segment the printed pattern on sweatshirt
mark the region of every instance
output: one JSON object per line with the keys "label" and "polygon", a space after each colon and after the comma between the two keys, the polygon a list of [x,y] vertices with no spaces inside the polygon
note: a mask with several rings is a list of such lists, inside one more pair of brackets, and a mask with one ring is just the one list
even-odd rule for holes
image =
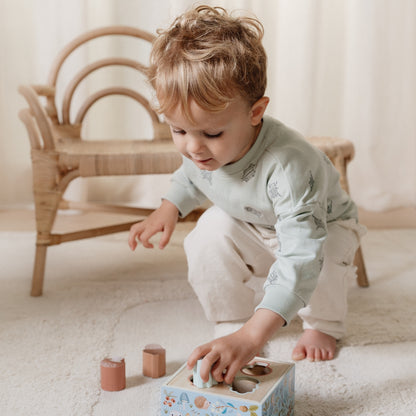
{"label": "printed pattern on sweatshirt", "polygon": [[352,200],[339,184],[339,174],[325,155],[302,138],[300,134],[274,119],[266,116],[260,133],[250,150],[238,161],[214,171],[205,171],[198,168],[188,158],[183,158],[183,165],[172,175],[172,186],[165,197],[177,206],[183,217],[207,199],[236,219],[275,229],[279,245],[276,251],[277,260],[272,266],[264,286],[265,292],[264,298],[258,307],[270,309],[280,314],[289,322],[296,314],[298,310],[306,305],[316,284],[323,262],[322,249],[327,233],[328,223],[340,219],[357,218],[357,210]]}

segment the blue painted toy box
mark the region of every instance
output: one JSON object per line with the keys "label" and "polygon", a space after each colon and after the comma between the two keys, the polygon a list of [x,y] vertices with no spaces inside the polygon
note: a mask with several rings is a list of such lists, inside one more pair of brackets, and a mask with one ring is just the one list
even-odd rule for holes
{"label": "blue painted toy box", "polygon": [[206,388],[198,388],[192,384],[192,370],[187,370],[186,365],[182,366],[161,388],[161,416],[212,416],[216,415],[239,416],[288,416],[294,414],[294,395],[295,367],[293,363],[275,362],[257,357],[250,364],[242,368],[237,374],[232,385],[222,383]]}

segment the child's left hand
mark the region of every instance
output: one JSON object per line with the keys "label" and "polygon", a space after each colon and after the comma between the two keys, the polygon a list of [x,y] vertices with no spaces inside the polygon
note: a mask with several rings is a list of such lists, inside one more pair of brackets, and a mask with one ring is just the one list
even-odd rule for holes
{"label": "child's left hand", "polygon": [[188,369],[192,369],[198,360],[203,358],[200,371],[201,378],[204,382],[208,381],[210,371],[215,381],[231,384],[237,372],[251,360],[255,357],[261,347],[260,347],[245,334],[244,327],[239,330],[231,334],[214,340],[206,344],[200,346],[195,349],[190,356],[187,363]]}

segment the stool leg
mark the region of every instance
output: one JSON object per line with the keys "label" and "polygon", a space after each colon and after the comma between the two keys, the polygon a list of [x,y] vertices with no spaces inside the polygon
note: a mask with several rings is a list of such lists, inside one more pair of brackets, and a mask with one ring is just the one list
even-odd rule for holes
{"label": "stool leg", "polygon": [[[369,287],[369,283],[367,275],[364,261],[361,248],[360,246],[357,251],[355,256],[354,263],[357,268],[357,282],[360,287]],[[336,167],[340,174],[340,183],[342,188],[349,194],[349,188],[347,176],[347,165],[350,159],[339,157],[337,157],[334,162],[335,167]]]}
{"label": "stool leg", "polygon": [[368,280],[364,261],[361,248],[360,246],[357,251],[355,256],[354,263],[357,268],[357,282],[360,287],[369,287],[369,283]]}

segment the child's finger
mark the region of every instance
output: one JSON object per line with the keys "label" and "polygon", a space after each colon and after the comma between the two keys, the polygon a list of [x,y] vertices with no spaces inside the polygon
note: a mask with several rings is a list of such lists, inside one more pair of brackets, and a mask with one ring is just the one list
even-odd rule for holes
{"label": "child's finger", "polygon": [[202,381],[207,382],[208,382],[209,378],[209,375],[214,364],[220,359],[220,354],[216,351],[212,351],[212,350],[203,358],[200,369],[200,374]]}
{"label": "child's finger", "polygon": [[238,360],[234,360],[236,361],[233,361],[227,369],[227,370],[224,376],[224,382],[228,384],[232,384],[233,380],[234,380],[235,376],[242,366],[240,366],[240,362]]}
{"label": "child's finger", "polygon": [[128,241],[130,242],[128,244],[130,248],[133,252],[136,249],[137,245],[137,243],[135,239],[132,241]]}
{"label": "child's finger", "polygon": [[133,252],[136,248],[138,244],[138,239],[140,235],[141,234],[131,234],[129,237],[128,243],[132,251],[133,249]]}
{"label": "child's finger", "polygon": [[136,223],[138,224],[134,224],[130,229],[128,240],[128,244],[131,249],[134,250],[137,246],[137,239],[140,235],[142,231],[142,227],[143,228],[141,223]]}
{"label": "child's finger", "polygon": [[205,356],[210,350],[211,349],[208,344],[204,344],[194,349],[188,359],[187,364],[188,369],[192,369],[195,365],[197,361]]}
{"label": "child's finger", "polygon": [[149,224],[146,227],[138,237],[138,240],[142,243],[143,247],[148,248],[152,248],[155,246],[149,241],[151,237],[152,237],[159,232],[162,231],[160,225]]}
{"label": "child's finger", "polygon": [[138,238],[142,245],[146,248],[152,248],[154,247],[152,243],[151,244],[149,240],[156,232],[147,231],[143,231]]}
{"label": "child's finger", "polygon": [[220,358],[220,359],[216,361],[211,370],[212,375],[217,382],[223,382],[224,380],[224,374],[227,368],[227,365],[225,361]]}
{"label": "child's finger", "polygon": [[168,226],[165,226],[159,244],[159,248],[162,249],[169,243],[171,236],[173,232],[173,228]]}

